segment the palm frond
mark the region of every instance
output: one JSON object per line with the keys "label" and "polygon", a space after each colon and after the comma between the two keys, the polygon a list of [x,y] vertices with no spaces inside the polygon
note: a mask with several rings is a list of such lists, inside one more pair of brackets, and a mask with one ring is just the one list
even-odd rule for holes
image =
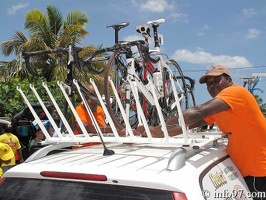
{"label": "palm frond", "polygon": [[82,26],[87,23],[89,22],[88,18],[85,12],[77,11],[74,11],[70,12],[67,16],[66,20],[64,22],[64,27],[68,26],[69,25],[76,25],[78,24]]}
{"label": "palm frond", "polygon": [[15,53],[17,56],[19,53],[23,47],[23,45],[27,42],[27,38],[26,37],[22,32],[18,31],[16,31],[12,38],[8,40],[1,43],[1,49],[4,55],[7,56],[12,55],[10,54]]}
{"label": "palm frond", "polygon": [[48,5],[47,8],[48,19],[50,31],[52,33],[57,36],[62,28],[63,24],[63,17],[61,12],[55,7],[51,5]]}
{"label": "palm frond", "polygon": [[36,37],[36,35],[37,35],[44,40],[46,44],[48,44],[49,47],[51,42],[50,39],[50,33],[48,25],[48,21],[45,16],[41,11],[36,9],[31,11],[26,14],[25,29],[29,30],[29,31],[31,35]]}

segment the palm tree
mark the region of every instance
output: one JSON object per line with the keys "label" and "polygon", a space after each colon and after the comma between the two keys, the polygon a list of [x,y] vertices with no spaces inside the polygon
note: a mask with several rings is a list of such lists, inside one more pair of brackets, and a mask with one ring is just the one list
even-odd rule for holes
{"label": "palm tree", "polygon": [[[47,14],[42,13],[41,11],[37,9],[30,11],[26,14],[25,29],[29,31],[29,40],[21,31],[16,31],[14,35],[11,39],[6,41],[1,44],[2,51],[5,56],[8,56],[14,52],[19,58],[22,50],[26,52],[34,51],[55,49],[61,47],[65,48],[71,43],[76,44],[80,44],[80,43],[88,33],[84,27],[87,22],[88,24],[88,18],[86,14],[80,11],[71,11],[64,20],[60,11],[52,5],[48,5],[46,9]],[[17,70],[12,71],[14,75],[24,78],[27,77],[28,70],[34,69],[34,72],[40,72],[41,76],[45,77],[47,81],[56,79],[59,80],[65,80],[67,72],[66,65],[66,56],[62,56],[53,54],[48,55],[44,55],[31,58],[31,66],[25,70],[25,68],[18,60],[15,65]]]}

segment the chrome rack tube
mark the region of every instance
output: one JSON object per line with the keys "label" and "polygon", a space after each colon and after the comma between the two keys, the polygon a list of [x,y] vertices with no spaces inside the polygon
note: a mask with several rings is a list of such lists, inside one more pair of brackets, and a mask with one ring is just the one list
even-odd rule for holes
{"label": "chrome rack tube", "polygon": [[158,112],[161,125],[161,128],[164,134],[164,137],[167,142],[169,138],[169,136],[168,131],[166,125],[162,112],[161,106],[160,106],[156,95],[155,86],[154,87],[153,83],[149,83],[152,84],[151,90],[155,101],[156,109],[157,107],[157,112]]}
{"label": "chrome rack tube", "polygon": [[[179,123],[181,126],[184,136],[185,142],[183,143],[188,144],[188,130],[187,130],[183,115],[181,107],[179,101],[180,103],[178,96],[174,80],[173,81],[173,77],[171,73],[170,76],[170,80],[173,87],[173,91],[177,107],[179,119]],[[180,87],[180,85],[178,81],[177,79],[177,83]]]}
{"label": "chrome rack tube", "polygon": [[55,131],[60,138],[64,137],[62,136],[60,128],[59,129],[55,122],[50,113],[44,104],[42,100],[36,90],[33,85],[30,84],[30,87],[33,92],[35,95],[40,104],[43,109],[43,110],[51,123]]}
{"label": "chrome rack tube", "polygon": [[44,81],[43,84],[42,84],[51,100],[60,117],[60,118],[65,126],[68,132],[72,139],[73,137],[74,139],[74,134],[64,115],[58,105],[50,91],[46,83]]}
{"label": "chrome rack tube", "polygon": [[94,116],[87,102],[86,103],[86,99],[84,97],[84,95],[83,95],[77,80],[74,79],[73,82],[76,87],[81,98],[88,113],[92,121],[92,123],[96,130],[102,139],[103,137],[103,135],[98,123],[97,122],[97,121]]}
{"label": "chrome rack tube", "polygon": [[112,130],[116,138],[120,137],[119,136],[119,135],[112,119],[110,115],[104,102],[103,101],[98,89],[93,79],[91,78],[90,77],[90,81],[94,88],[97,96],[102,107],[104,111],[106,119],[107,119],[108,123],[109,123]]}
{"label": "chrome rack tube", "polygon": [[18,86],[17,85],[17,89],[20,93],[24,100],[31,112],[38,125],[43,132],[46,137],[46,139],[51,138],[51,137],[46,129],[43,124],[39,117],[35,111],[31,104],[28,100],[21,88]]}
{"label": "chrome rack tube", "polygon": [[87,132],[85,127],[77,113],[70,99],[69,98],[68,94],[67,94],[63,85],[64,83],[60,81],[57,82],[57,83],[61,90],[70,108],[72,113],[73,113],[74,116],[77,121],[77,122],[83,133],[86,139],[87,137],[88,139],[89,135]]}
{"label": "chrome rack tube", "polygon": [[148,125],[147,121],[142,108],[139,101],[138,95],[135,89],[135,87],[130,79],[129,81],[131,89],[132,92],[135,99],[136,104],[137,108],[138,115],[140,115],[141,122],[144,126],[149,142],[152,138],[152,136],[149,128]]}
{"label": "chrome rack tube", "polygon": [[123,118],[126,125],[126,130],[129,135],[130,135],[131,139],[135,138],[134,137],[134,135],[130,125],[129,120],[126,116],[126,114],[121,102],[118,94],[114,84],[110,76],[109,77],[109,81],[110,83],[115,96],[120,110]]}

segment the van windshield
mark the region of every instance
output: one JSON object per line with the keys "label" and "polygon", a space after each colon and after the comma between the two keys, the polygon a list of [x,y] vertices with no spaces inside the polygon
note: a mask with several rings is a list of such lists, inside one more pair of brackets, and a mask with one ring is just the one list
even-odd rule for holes
{"label": "van windshield", "polygon": [[163,190],[158,190],[142,188],[133,187],[91,183],[56,180],[35,179],[17,178],[5,178],[0,181],[0,199],[9,200],[26,200],[30,199],[47,200],[47,199],[54,200],[84,200],[93,199],[102,200],[106,199],[111,200],[142,200],[146,199],[161,200],[167,200],[173,199],[172,192]]}

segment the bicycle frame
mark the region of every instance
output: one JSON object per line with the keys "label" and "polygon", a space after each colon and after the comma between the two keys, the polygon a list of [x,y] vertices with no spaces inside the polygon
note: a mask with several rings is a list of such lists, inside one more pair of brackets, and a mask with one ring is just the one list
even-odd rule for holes
{"label": "bicycle frame", "polygon": [[[145,38],[146,42],[148,42],[150,36],[149,33],[149,27],[146,25],[150,23],[153,29],[154,45],[154,50],[149,50],[150,54],[156,56],[158,61],[156,64],[157,64],[157,68],[155,68],[151,62],[150,61],[147,63],[145,64],[150,68],[156,69],[154,71],[158,72],[159,79],[162,80],[162,73],[163,69],[167,69],[169,72],[173,72],[172,71],[164,58],[161,53],[160,46],[161,40],[163,40],[159,37],[158,30],[159,24],[161,24],[165,22],[165,20],[163,19],[160,19],[156,20],[152,20],[147,22],[147,24],[137,26],[137,32],[141,33],[144,38]],[[161,97],[164,97],[163,90],[163,85],[161,84],[156,83],[156,79],[154,83],[157,87],[158,91],[160,91],[161,95]],[[177,83],[182,95],[179,100],[181,100],[183,97],[184,99],[184,92],[181,86],[177,80]],[[147,36],[148,34],[148,38]]]}
{"label": "bicycle frame", "polygon": [[[112,117],[115,121],[117,127],[125,127],[125,123],[121,115],[120,109],[117,104],[118,99],[116,98],[113,103],[110,101],[112,91],[109,90],[111,76],[114,82],[121,101],[123,101],[123,104],[127,117],[130,121],[133,128],[137,123],[142,124],[143,120],[141,120],[139,108],[135,100],[140,98],[141,106],[140,110],[144,110],[146,118],[145,120],[150,120],[149,125],[159,125],[162,121],[159,116],[158,110],[164,113],[164,119],[175,115],[177,112],[176,105],[185,99],[186,99],[185,87],[185,83],[182,72],[178,64],[173,60],[169,59],[165,59],[165,55],[160,52],[159,39],[157,28],[159,23],[163,23],[165,21],[161,19],[148,22],[148,23],[152,24],[154,32],[155,48],[149,52],[148,43],[145,37],[145,41],[141,40],[129,42],[119,42],[116,49],[108,62],[108,72],[106,78],[105,87],[107,88],[106,95],[107,97],[108,111],[113,112]],[[175,100],[173,88],[172,84],[174,83],[178,89],[178,99]],[[138,51],[133,53],[131,48],[134,46],[138,47]],[[160,108],[153,109],[159,101]],[[182,87],[178,80],[180,77],[182,80]],[[172,83],[169,79],[170,75],[174,80]],[[133,88],[131,88],[130,80],[132,82]],[[139,45],[137,41],[142,41]],[[155,93],[152,92],[154,88]],[[136,95],[132,96],[135,92]]]}
{"label": "bicycle frame", "polygon": [[[148,84],[144,85],[143,82],[142,82],[135,78],[138,77],[135,71],[135,59],[133,58],[126,58],[128,64],[127,67],[128,67],[127,80],[125,80],[126,85],[127,83],[126,94],[126,99],[130,99],[131,97],[131,91],[136,101],[136,108],[138,115],[137,114],[138,117],[139,125],[144,125],[144,127],[149,138],[150,137],[151,137],[149,128],[148,127],[145,116],[143,112],[143,109],[140,104],[139,101],[138,89],[142,92],[149,102],[150,104],[155,106],[159,114],[159,118],[165,138],[168,139],[168,132],[167,130],[165,121],[162,114],[161,108],[158,101],[158,93],[155,92],[156,88],[153,83],[149,80],[148,79]],[[187,131],[182,113],[182,111],[179,103],[177,103],[176,104],[180,118],[179,119],[181,127],[182,127],[183,133],[185,133],[185,141],[187,141]],[[126,105],[125,111],[124,111],[122,106],[120,106],[121,113],[125,112],[124,117],[125,115],[124,119],[129,119],[130,105],[128,102]],[[109,77],[109,82],[111,82],[112,88],[116,96],[117,101],[119,102],[118,105],[121,105],[121,102],[119,96],[113,83],[112,82],[111,77]],[[174,94],[175,100],[177,102],[179,102],[178,96],[176,90],[174,90]],[[173,76],[171,73],[170,78],[170,80],[173,85],[174,79],[173,81]],[[130,125],[125,126],[129,128]]]}

